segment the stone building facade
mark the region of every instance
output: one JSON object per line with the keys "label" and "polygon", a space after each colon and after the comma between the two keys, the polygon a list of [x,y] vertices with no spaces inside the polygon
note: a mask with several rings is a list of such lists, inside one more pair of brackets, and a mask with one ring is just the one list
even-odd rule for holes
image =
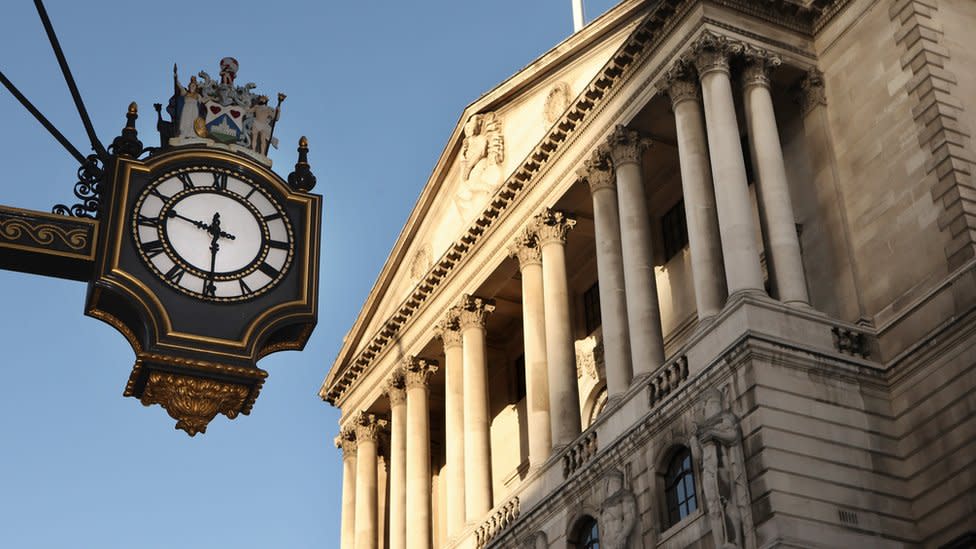
{"label": "stone building facade", "polygon": [[961,0],[626,0],[467,107],[321,389],[321,397],[342,411],[337,442],[343,454],[342,549],[516,548],[600,548],[972,547],[976,542],[976,198],[972,133],[976,116],[976,1]]}

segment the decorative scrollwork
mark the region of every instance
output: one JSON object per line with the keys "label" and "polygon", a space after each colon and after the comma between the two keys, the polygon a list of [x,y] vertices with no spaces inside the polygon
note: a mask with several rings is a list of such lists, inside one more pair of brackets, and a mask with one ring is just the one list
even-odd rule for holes
{"label": "decorative scrollwork", "polygon": [[156,372],[151,372],[141,399],[143,405],[159,404],[177,421],[176,428],[183,430],[192,436],[198,433],[204,433],[209,422],[220,412],[233,420],[243,409],[250,390],[245,385],[189,376]]}
{"label": "decorative scrollwork", "polygon": [[70,206],[59,204],[55,205],[51,212],[61,215],[92,218],[96,218],[100,205],[100,198],[101,186],[104,179],[104,168],[97,155],[93,154],[87,157],[85,162],[78,168],[78,181],[74,187],[74,195],[81,202]]}
{"label": "decorative scrollwork", "polygon": [[67,247],[74,250],[83,250],[88,244],[88,232],[87,228],[67,229],[49,224],[41,224],[33,225],[21,219],[14,218],[5,220],[0,219],[0,237],[7,240],[14,241],[18,240],[25,236],[39,244],[47,246],[53,243],[56,238],[62,240]]}

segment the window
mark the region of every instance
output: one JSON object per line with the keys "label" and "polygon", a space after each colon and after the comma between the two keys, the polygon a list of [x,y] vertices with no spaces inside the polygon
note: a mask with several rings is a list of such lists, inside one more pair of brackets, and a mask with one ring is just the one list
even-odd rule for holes
{"label": "window", "polygon": [[581,521],[578,532],[578,542],[575,546],[579,549],[599,549],[599,537],[598,524],[594,518],[587,516]]}
{"label": "window", "polygon": [[687,447],[682,447],[674,454],[669,463],[665,480],[665,494],[668,512],[668,527],[672,526],[692,513],[697,509],[694,474],[692,468],[692,456]]}
{"label": "window", "polygon": [[683,200],[681,200],[663,215],[661,219],[665,261],[666,262],[679,253],[688,243],[688,237]]}
{"label": "window", "polygon": [[518,402],[527,396],[526,381],[526,372],[525,357],[523,353],[515,361],[515,378],[514,397],[513,402]]}
{"label": "window", "polygon": [[601,324],[599,285],[596,281],[590,288],[585,291],[583,295],[584,317],[586,332],[588,334],[592,333]]}

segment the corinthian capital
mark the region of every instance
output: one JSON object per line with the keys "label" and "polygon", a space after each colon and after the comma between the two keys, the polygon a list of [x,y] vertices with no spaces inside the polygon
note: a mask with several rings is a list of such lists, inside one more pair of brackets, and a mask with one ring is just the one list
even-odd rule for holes
{"label": "corinthian capital", "polygon": [[703,76],[712,71],[721,71],[729,73],[729,60],[731,56],[741,53],[743,49],[742,43],[724,36],[706,30],[691,44],[691,52],[693,61],[699,74]]}
{"label": "corinthian capital", "polygon": [[438,370],[437,361],[425,358],[410,356],[404,361],[404,376],[405,384],[408,389],[420,387],[427,389],[430,376]]}
{"label": "corinthian capital", "polygon": [[657,87],[667,94],[671,101],[672,110],[680,103],[687,100],[692,100],[701,103],[701,94],[698,79],[691,62],[686,59],[679,59],[671,68],[666,71],[663,81]]}
{"label": "corinthian capital", "polygon": [[604,189],[615,189],[615,177],[613,169],[610,163],[609,152],[604,146],[600,146],[593,154],[590,159],[585,160],[583,167],[577,170],[577,175],[589,185],[591,192],[595,192]]}
{"label": "corinthian capital", "polygon": [[353,421],[357,443],[370,442],[377,442],[380,431],[387,425],[387,421],[380,419],[375,415],[364,412],[360,412]]}
{"label": "corinthian capital", "polygon": [[541,247],[551,243],[565,244],[567,233],[571,229],[576,225],[576,221],[567,214],[561,211],[545,208],[542,212],[534,217],[533,222],[540,245]]}
{"label": "corinthian capital", "polygon": [[541,264],[541,251],[538,240],[535,233],[535,227],[531,226],[519,231],[509,248],[509,256],[518,258],[520,269],[523,269],[528,266]]}
{"label": "corinthian capital", "polygon": [[769,77],[771,70],[783,63],[780,57],[765,50],[747,44],[743,49],[743,56],[746,60],[746,64],[742,75],[743,87],[747,89],[754,86],[770,87],[770,81]]}
{"label": "corinthian capital", "polygon": [[474,327],[483,328],[488,315],[495,310],[494,300],[484,298],[468,294],[464,294],[459,304],[459,322],[462,330]]}
{"label": "corinthian capital", "polygon": [[435,336],[440,338],[444,345],[445,349],[462,345],[462,338],[460,330],[459,319],[460,308],[456,307],[452,307],[446,314],[444,319],[437,323],[434,327]]}
{"label": "corinthian capital", "polygon": [[354,430],[350,428],[342,428],[334,440],[335,446],[341,450],[344,458],[355,457],[357,448],[357,444]]}
{"label": "corinthian capital", "polygon": [[391,407],[397,405],[405,403],[405,378],[403,368],[395,368],[385,383],[384,388],[384,392],[388,397]]}
{"label": "corinthian capital", "polygon": [[641,157],[644,151],[652,145],[651,140],[641,136],[639,132],[618,124],[608,138],[608,148],[614,167],[618,168],[624,164],[629,163],[640,163]]}
{"label": "corinthian capital", "polygon": [[802,112],[805,115],[818,106],[827,104],[825,92],[824,77],[823,73],[816,67],[808,71],[800,83],[800,92],[798,98]]}

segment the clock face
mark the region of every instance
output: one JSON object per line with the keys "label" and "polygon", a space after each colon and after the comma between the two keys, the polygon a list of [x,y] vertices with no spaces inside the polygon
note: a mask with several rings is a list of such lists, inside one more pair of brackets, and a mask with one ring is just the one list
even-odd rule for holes
{"label": "clock face", "polygon": [[135,244],[143,261],[156,276],[170,287],[198,299],[219,302],[238,302],[254,298],[276,286],[287,273],[294,255],[293,232],[285,211],[271,195],[247,177],[222,168],[202,166],[175,170],[155,179],[139,195],[132,213],[131,226]]}

